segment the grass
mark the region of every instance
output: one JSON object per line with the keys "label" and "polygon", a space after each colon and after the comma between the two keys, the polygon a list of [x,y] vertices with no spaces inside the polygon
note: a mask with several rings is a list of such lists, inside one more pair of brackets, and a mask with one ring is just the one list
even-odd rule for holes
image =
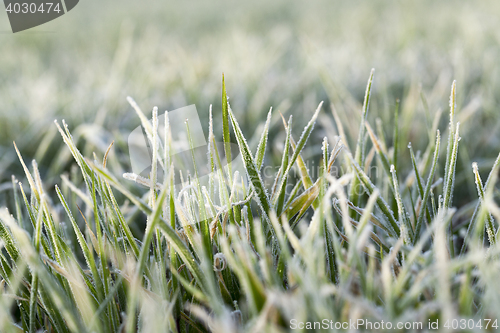
{"label": "grass", "polygon": [[[498,159],[483,184],[476,163],[468,175],[477,185],[478,199],[475,213],[467,223],[453,227],[452,222],[458,212],[452,197],[465,186],[457,187],[456,176],[461,140],[456,119],[456,82],[452,85],[446,151],[438,128],[427,128],[422,134],[433,133],[424,154],[415,155],[410,145],[410,170],[401,170],[400,152],[383,138],[383,130],[397,133],[400,125],[378,128],[378,137],[367,120],[373,77],[372,70],[368,85],[358,139],[354,150],[337,136],[334,143],[325,137],[322,146],[319,176],[312,177],[303,155],[318,117],[325,112],[321,102],[295,142],[291,118],[283,123],[284,140],[280,165],[272,187],[266,186],[263,176],[270,120],[277,116],[270,112],[262,132],[255,133],[257,140],[248,140],[229,104],[224,80],[222,84],[222,113],[222,137],[226,144],[234,134],[246,174],[242,178],[228,166],[223,168],[216,144],[208,145],[208,169],[215,172],[208,189],[199,183],[195,164],[195,175],[184,179],[181,192],[174,191],[174,175],[179,172],[171,163],[168,118],[164,133],[158,133],[158,109],[154,107],[150,124],[138,107],[153,151],[150,178],[140,181],[150,188],[146,191],[115,174],[112,170],[117,161],[111,145],[101,157],[81,152],[66,122],[55,125],[79,169],[53,191],[44,185],[36,161],[28,168],[16,147],[30,189],[13,179],[14,203],[0,211],[1,256],[0,332],[13,332],[46,330],[60,332],[172,331],[176,332],[287,331],[293,322],[321,322],[324,318],[340,322],[359,319],[397,323],[440,321],[441,326],[454,320],[474,321],[474,330],[483,331],[487,327],[477,325],[480,319],[492,319],[488,331],[498,324],[500,292],[496,280],[500,272],[496,222],[500,217],[500,210],[495,201]],[[209,141],[215,143],[214,122],[210,111]],[[163,168],[164,182],[157,186],[158,168]],[[371,167],[379,165],[384,171],[370,176]],[[339,175],[334,172],[336,166],[345,166]],[[224,153],[229,155],[230,147],[224,143]],[[338,122],[339,132],[346,134]]]}
{"label": "grass", "polygon": [[[440,323],[441,329],[449,318],[474,320],[475,331],[486,331],[484,318],[499,319],[497,222],[499,218],[497,183],[500,145],[498,140],[499,52],[498,1],[424,1],[409,3],[315,1],[306,3],[293,0],[239,4],[228,1],[148,4],[123,0],[119,7],[82,1],[73,13],[22,35],[0,34],[3,52],[0,69],[0,208],[0,287],[0,332],[37,331],[160,331],[288,331],[291,320],[304,321],[367,319],[374,321]],[[142,112],[138,105],[171,110],[195,103],[209,136],[206,166],[197,160],[190,175],[172,163],[168,121],[162,134],[156,130],[155,115]],[[142,123],[155,153],[152,173],[146,178],[131,174],[126,135]],[[223,167],[226,154],[242,161],[243,169]],[[207,184],[198,183],[196,173],[213,172]],[[367,95],[366,85],[371,67],[377,68]],[[179,189],[173,186],[182,170],[184,182]],[[132,108],[126,103],[128,94],[137,99]],[[219,84],[221,72],[226,73],[222,90]],[[55,126],[52,119],[67,119]]]}

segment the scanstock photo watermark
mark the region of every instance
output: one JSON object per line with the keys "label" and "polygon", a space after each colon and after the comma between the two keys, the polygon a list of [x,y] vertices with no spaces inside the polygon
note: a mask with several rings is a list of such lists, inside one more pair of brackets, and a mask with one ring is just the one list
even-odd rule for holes
{"label": "scanstock photo watermark", "polygon": [[433,320],[430,319],[426,322],[418,321],[394,322],[381,320],[379,321],[373,321],[366,319],[359,318],[346,321],[336,321],[328,319],[324,319],[320,321],[299,321],[295,319],[290,320],[290,330],[316,330],[365,331],[389,331],[393,330],[398,331],[404,330],[405,331],[438,331],[445,330],[449,331],[464,330],[498,330],[498,319],[478,319],[466,318],[446,320],[441,320],[437,319]]}
{"label": "scanstock photo watermark", "polygon": [[74,8],[78,4],[79,0],[57,0],[40,1],[18,0],[4,0],[4,4],[13,33],[22,31],[44,24],[57,18],[65,14]]}
{"label": "scanstock photo watermark", "polygon": [[[171,111],[166,111],[162,114],[158,115],[157,111],[153,111],[153,119],[148,119],[142,115],[142,124],[135,128],[128,136],[128,146],[132,172],[122,175],[126,178],[146,187],[151,187],[151,183],[153,168],[153,159],[157,161],[154,170],[157,188],[161,188],[169,174],[169,170],[174,170],[174,175],[170,175],[174,184],[178,199],[182,200],[185,195],[191,195],[190,190],[198,184],[204,189],[219,188],[219,179],[222,174],[217,171],[221,167],[225,178],[231,174],[233,178],[231,183],[236,184],[230,194],[236,196],[243,195],[241,184],[248,185],[245,168],[239,154],[238,144],[231,143],[227,145],[231,150],[232,161],[228,161],[224,158],[225,144],[205,135],[196,106],[190,105]],[[211,162],[209,157],[209,150],[217,154],[220,158]],[[138,113],[142,113],[135,101],[129,98],[130,103]],[[214,217],[208,208],[203,214],[207,217]],[[199,221],[197,216],[191,216],[194,223]]]}

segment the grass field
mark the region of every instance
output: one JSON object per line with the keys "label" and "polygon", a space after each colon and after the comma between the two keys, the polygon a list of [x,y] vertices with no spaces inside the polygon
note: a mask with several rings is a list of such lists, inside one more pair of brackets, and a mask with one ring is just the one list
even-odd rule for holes
{"label": "grass field", "polygon": [[[175,3],[123,1],[119,4],[86,0],[62,18],[21,34],[0,33],[0,269],[0,332],[161,332],[279,332],[319,323],[335,328],[335,323],[364,320],[363,331],[433,331],[430,326],[458,331],[496,331],[500,312],[498,224],[499,216],[497,180],[499,164],[500,27],[497,1],[388,2],[284,1],[237,4],[232,1]],[[172,125],[163,121],[162,114],[195,103],[207,142],[203,165],[179,166],[173,154]],[[151,168],[140,176],[132,174],[128,138],[132,130],[142,124],[151,152]],[[0,29],[9,30],[6,15],[2,12]],[[211,175],[205,184],[199,176],[208,170]],[[370,327],[366,321],[387,325]]]}

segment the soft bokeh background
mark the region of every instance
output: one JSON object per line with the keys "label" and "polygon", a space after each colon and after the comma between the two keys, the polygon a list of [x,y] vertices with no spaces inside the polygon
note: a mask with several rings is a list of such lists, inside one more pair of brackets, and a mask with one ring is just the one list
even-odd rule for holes
{"label": "soft bokeh background", "polygon": [[[284,114],[293,114],[297,137],[319,102],[326,101],[315,136],[308,144],[317,152],[323,136],[333,137],[338,134],[329,103],[334,105],[349,134],[348,140],[355,140],[365,85],[371,68],[376,68],[369,122],[374,126],[377,117],[381,119],[388,143],[392,140],[395,99],[401,98],[400,143],[403,164],[408,163],[406,145],[411,141],[415,150],[424,150],[428,142],[428,132],[437,110],[443,110],[440,125],[442,132],[446,132],[449,93],[452,80],[457,79],[458,119],[462,122],[457,184],[475,194],[470,162],[478,160],[481,170],[488,169],[499,150],[500,42],[500,1],[299,1],[291,0],[239,2],[231,1],[110,1],[82,0],[73,11],[52,22],[25,32],[11,34],[5,11],[0,11],[0,185],[2,191],[9,191],[11,173],[24,178],[11,141],[17,142],[26,161],[37,158],[47,186],[60,181],[59,174],[68,168],[70,157],[52,121],[64,118],[89,157],[94,150],[101,157],[111,141],[115,139],[115,148],[112,152],[115,172],[128,171],[126,139],[128,132],[141,123],[126,101],[126,96],[133,96],[147,115],[155,104],[162,112],[195,103],[203,122],[207,122],[209,105],[213,104],[216,130],[220,128],[221,77],[224,72],[231,104],[248,137],[256,136],[270,106]],[[280,152],[284,134],[280,118],[277,112],[272,121],[276,131],[271,131],[273,146],[267,160],[273,161],[273,151]],[[430,110],[425,111],[421,96],[425,96]],[[457,194],[458,198],[469,199],[466,192]]]}

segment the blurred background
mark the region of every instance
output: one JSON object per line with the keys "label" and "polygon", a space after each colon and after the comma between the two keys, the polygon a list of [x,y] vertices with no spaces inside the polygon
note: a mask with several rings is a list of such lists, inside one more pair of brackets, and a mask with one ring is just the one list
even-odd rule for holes
{"label": "blurred background", "polygon": [[[470,190],[456,194],[459,201],[476,197],[470,161],[479,161],[480,170],[486,172],[499,152],[500,46],[500,1],[338,1],[324,0],[304,1],[288,0],[240,2],[222,0],[212,1],[110,1],[82,0],[75,9],[55,21],[12,35],[5,11],[0,11],[0,188],[0,203],[7,201],[11,190],[11,175],[25,179],[11,141],[16,141],[27,163],[36,158],[48,188],[61,181],[60,174],[69,170],[72,159],[57,132],[53,119],[65,119],[87,157],[95,152],[101,159],[111,141],[116,140],[110,158],[115,174],[129,171],[127,136],[141,122],[125,98],[131,95],[149,118],[152,106],[158,106],[161,113],[195,103],[206,130],[209,106],[213,105],[216,132],[221,135],[221,79],[224,72],[231,105],[247,138],[258,137],[269,108],[294,116],[294,134],[297,140],[303,126],[308,120],[321,100],[326,103],[305,154],[318,154],[323,136],[333,139],[339,133],[332,114],[332,106],[336,109],[346,131],[350,148],[356,140],[364,91],[371,68],[376,69],[368,121],[374,128],[378,117],[388,146],[392,146],[395,100],[401,98],[401,113],[399,121],[403,177],[411,172],[407,143],[412,142],[414,149],[424,151],[429,141],[429,132],[436,114],[442,110],[439,126],[444,138],[447,134],[450,88],[453,80],[457,80],[458,119],[461,123],[461,142],[456,186]],[[285,135],[279,113],[275,111],[268,162],[278,164]]]}

